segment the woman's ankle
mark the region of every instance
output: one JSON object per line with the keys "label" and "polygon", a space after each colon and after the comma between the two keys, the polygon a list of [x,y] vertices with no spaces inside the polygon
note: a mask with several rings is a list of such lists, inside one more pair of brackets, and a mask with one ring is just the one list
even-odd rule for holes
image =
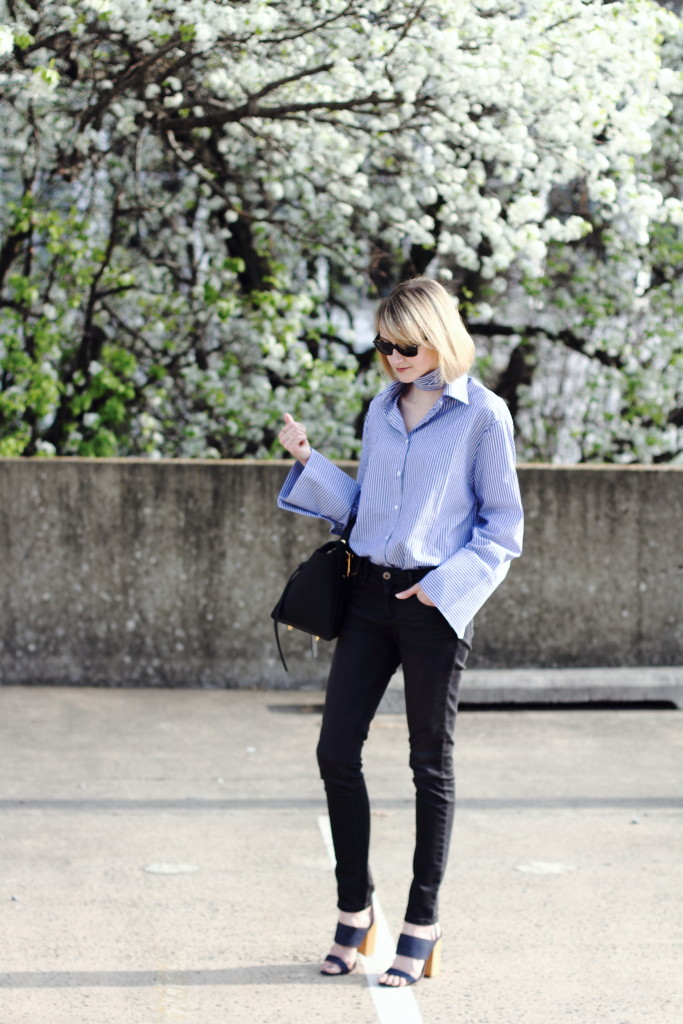
{"label": "woman's ankle", "polygon": [[438,921],[431,924],[414,924],[405,920],[400,931],[404,934],[409,935],[414,937],[432,939],[436,938],[440,933],[440,927]]}
{"label": "woman's ankle", "polygon": [[372,917],[372,904],[367,907],[355,912],[339,911],[339,923],[354,927],[365,927],[369,925]]}

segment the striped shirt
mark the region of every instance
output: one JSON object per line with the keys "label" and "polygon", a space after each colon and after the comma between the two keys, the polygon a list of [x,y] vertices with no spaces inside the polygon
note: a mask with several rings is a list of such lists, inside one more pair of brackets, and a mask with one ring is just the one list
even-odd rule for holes
{"label": "striped shirt", "polygon": [[362,449],[357,481],[314,449],[305,466],[297,462],[288,475],[278,498],[279,508],[329,520],[333,533],[341,533],[352,512],[357,509],[357,519],[349,539],[353,551],[377,564],[402,568],[435,567],[421,581],[421,587],[459,635],[508,572],[510,560],[522,552],[523,514],[516,472],[512,422],[505,402],[473,378],[463,376],[445,386],[443,394],[415,428],[408,433],[397,401],[405,385],[396,380],[372,401],[364,425]]}

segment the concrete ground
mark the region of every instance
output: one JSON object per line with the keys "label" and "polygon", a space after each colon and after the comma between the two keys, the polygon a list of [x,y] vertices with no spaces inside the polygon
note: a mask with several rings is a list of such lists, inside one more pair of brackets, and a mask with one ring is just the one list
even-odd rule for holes
{"label": "concrete ground", "polygon": [[379,714],[368,742],[366,764],[373,805],[373,862],[382,927],[379,953],[346,979],[322,979],[316,968],[332,937],[336,915],[332,867],[326,844],[325,807],[314,759],[320,693],[0,687],[0,1024],[418,1024],[679,1024],[683,1018],[682,711],[673,710],[462,711],[457,728],[458,808],[451,861],[442,901],[444,952],[441,975],[402,992],[379,990],[372,976],[389,962],[409,883],[412,836],[412,785],[406,765],[407,733],[401,714]]}

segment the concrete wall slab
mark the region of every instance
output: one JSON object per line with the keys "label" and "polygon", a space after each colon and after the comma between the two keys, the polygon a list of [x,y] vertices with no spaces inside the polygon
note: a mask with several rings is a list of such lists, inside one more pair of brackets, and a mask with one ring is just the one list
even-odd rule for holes
{"label": "concrete wall slab", "polygon": [[[277,510],[275,498],[291,464],[285,461],[109,460],[73,459],[0,459],[0,554],[1,562],[0,682],[121,686],[274,687],[323,686],[332,645],[321,644],[319,659],[311,659],[306,637],[285,635],[290,673],[285,675],[275,649],[270,612],[290,571],[329,535],[327,524]],[[528,466],[519,469],[527,522],[524,556],[512,565],[508,578],[477,617],[472,666],[482,668],[683,665],[683,467]],[[338,463],[353,473],[356,463]]]}

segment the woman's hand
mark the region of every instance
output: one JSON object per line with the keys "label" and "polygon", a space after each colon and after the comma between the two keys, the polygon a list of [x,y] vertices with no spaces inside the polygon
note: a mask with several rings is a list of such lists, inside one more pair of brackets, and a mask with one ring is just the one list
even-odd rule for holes
{"label": "woman's hand", "polygon": [[281,444],[304,466],[309,459],[311,452],[311,447],[307,438],[306,428],[303,424],[296,422],[290,414],[286,413],[284,417],[285,424],[278,436]]}
{"label": "woman's hand", "polygon": [[434,603],[422,589],[419,582],[408,589],[395,595],[398,599],[406,599],[414,595],[423,604],[430,607],[436,607],[435,603]]}

